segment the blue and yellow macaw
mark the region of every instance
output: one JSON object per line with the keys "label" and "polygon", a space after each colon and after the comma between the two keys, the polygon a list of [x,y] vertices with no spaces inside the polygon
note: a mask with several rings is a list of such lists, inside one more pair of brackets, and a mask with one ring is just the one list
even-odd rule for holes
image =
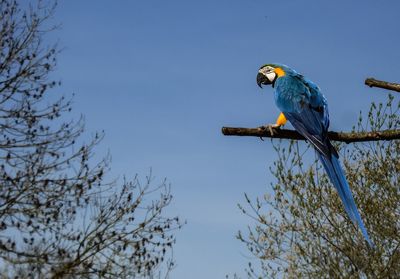
{"label": "blue and yellow macaw", "polygon": [[275,102],[281,112],[275,124],[268,125],[268,128],[276,128],[285,124],[288,119],[294,128],[310,142],[314,146],[325,169],[332,183],[336,188],[348,215],[355,224],[359,226],[366,240],[370,246],[373,246],[356,206],[350,188],[338,159],[338,153],[332,145],[327,135],[329,124],[329,118],[327,102],[320,90],[318,86],[295,71],[284,65],[278,64],[266,64],[259,69],[257,77],[257,84],[261,87],[264,85],[272,85],[275,89]]}

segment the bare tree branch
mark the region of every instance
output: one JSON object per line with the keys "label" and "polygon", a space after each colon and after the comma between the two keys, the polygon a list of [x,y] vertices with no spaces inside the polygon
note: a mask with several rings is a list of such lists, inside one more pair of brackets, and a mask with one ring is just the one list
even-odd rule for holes
{"label": "bare tree branch", "polygon": [[[360,132],[328,132],[329,138],[334,141],[338,141],[347,143],[356,142],[374,141],[383,140],[389,140],[400,139],[400,130],[384,130],[382,131]],[[222,134],[226,136],[246,136],[276,138],[287,139],[302,140],[306,139],[297,132],[293,130],[283,129],[273,129],[273,135],[268,129],[262,128],[252,128],[230,127],[222,127]]]}
{"label": "bare tree branch", "polygon": [[365,85],[369,86],[370,87],[377,87],[394,91],[400,92],[400,84],[396,83],[392,83],[384,81],[373,79],[375,78],[367,78],[365,81]]}
{"label": "bare tree branch", "polygon": [[151,172],[144,182],[140,182],[137,176],[130,180],[124,180],[122,184],[109,178],[110,156],[100,159],[95,151],[104,134],[95,133],[92,138],[83,138],[84,128],[84,118],[74,121],[65,118],[72,109],[71,101],[55,94],[54,89],[60,84],[52,79],[59,51],[57,45],[47,47],[46,34],[54,29],[51,20],[54,16],[57,0],[31,0],[28,6],[17,0],[0,0],[0,203],[0,278],[156,278],[168,273],[173,267],[172,248],[175,242],[174,230],[180,228],[181,222],[178,217],[172,218],[165,217],[164,213],[172,198],[169,185],[165,180],[154,187]]}

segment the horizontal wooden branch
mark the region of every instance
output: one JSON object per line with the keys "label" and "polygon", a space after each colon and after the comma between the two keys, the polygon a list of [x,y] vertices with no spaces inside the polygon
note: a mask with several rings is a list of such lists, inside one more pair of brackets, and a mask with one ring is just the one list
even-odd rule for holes
{"label": "horizontal wooden branch", "polygon": [[[389,140],[400,139],[400,130],[384,130],[382,131],[360,132],[328,132],[328,137],[333,141],[338,141],[347,143],[356,142],[376,141],[381,140]],[[273,135],[268,129],[262,128],[252,128],[230,127],[223,127],[222,130],[223,135],[228,136],[246,136],[274,138],[302,140],[306,139],[297,132],[293,130],[283,129],[273,129]]]}
{"label": "horizontal wooden branch", "polygon": [[373,78],[368,78],[365,80],[365,84],[370,87],[377,87],[381,88],[395,91],[400,92],[400,84],[396,83],[387,82],[385,81],[377,80]]}

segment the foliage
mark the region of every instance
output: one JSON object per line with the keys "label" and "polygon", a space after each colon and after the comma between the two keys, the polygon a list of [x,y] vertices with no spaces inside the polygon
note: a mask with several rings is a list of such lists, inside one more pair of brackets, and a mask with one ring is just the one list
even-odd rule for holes
{"label": "foliage", "polygon": [[[0,199],[0,255],[3,277],[58,278],[99,278],[132,278],[155,275],[160,264],[166,261],[167,254],[174,242],[172,231],[181,225],[178,218],[165,218],[162,213],[171,201],[170,186],[164,181],[154,187],[151,174],[143,184],[137,177],[118,185],[117,181],[105,182],[105,176],[109,168],[109,157],[94,163],[94,149],[100,142],[103,134],[96,134],[90,142],[84,143],[82,137],[84,126],[82,119],[76,122],[63,120],[63,116],[71,110],[71,102],[63,97],[58,98],[54,91],[58,83],[49,77],[56,65],[57,46],[47,47],[43,45],[44,36],[55,27],[47,25],[55,9],[55,2],[37,1],[23,9],[16,0],[0,0]],[[174,263],[168,262],[167,270]]]}
{"label": "foliage", "polygon": [[[400,278],[400,140],[378,141],[338,146],[347,177],[358,207],[367,229],[376,247],[371,249],[365,241],[361,233],[346,215],[339,197],[316,157],[308,160],[305,154],[313,153],[311,147],[295,141],[288,144],[282,141],[275,145],[278,158],[271,169],[276,181],[264,197],[252,200],[246,195],[246,206],[240,206],[243,212],[254,220],[254,226],[250,226],[247,234],[239,232],[238,237],[258,260],[260,269],[250,263],[246,273],[251,278]],[[360,116],[356,131],[374,131],[400,128],[400,119],[399,115],[400,101],[396,106],[394,96],[389,96],[387,104],[372,105],[366,121]]]}

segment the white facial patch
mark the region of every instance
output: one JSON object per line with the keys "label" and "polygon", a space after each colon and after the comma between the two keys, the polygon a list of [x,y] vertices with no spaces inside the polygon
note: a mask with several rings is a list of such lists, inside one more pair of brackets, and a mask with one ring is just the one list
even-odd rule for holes
{"label": "white facial patch", "polygon": [[276,73],[274,72],[269,72],[266,74],[265,75],[271,83],[273,82],[276,76]]}
{"label": "white facial patch", "polygon": [[265,75],[270,72],[273,72],[274,70],[274,68],[270,66],[266,66],[262,68],[259,70],[259,73],[261,73]]}

